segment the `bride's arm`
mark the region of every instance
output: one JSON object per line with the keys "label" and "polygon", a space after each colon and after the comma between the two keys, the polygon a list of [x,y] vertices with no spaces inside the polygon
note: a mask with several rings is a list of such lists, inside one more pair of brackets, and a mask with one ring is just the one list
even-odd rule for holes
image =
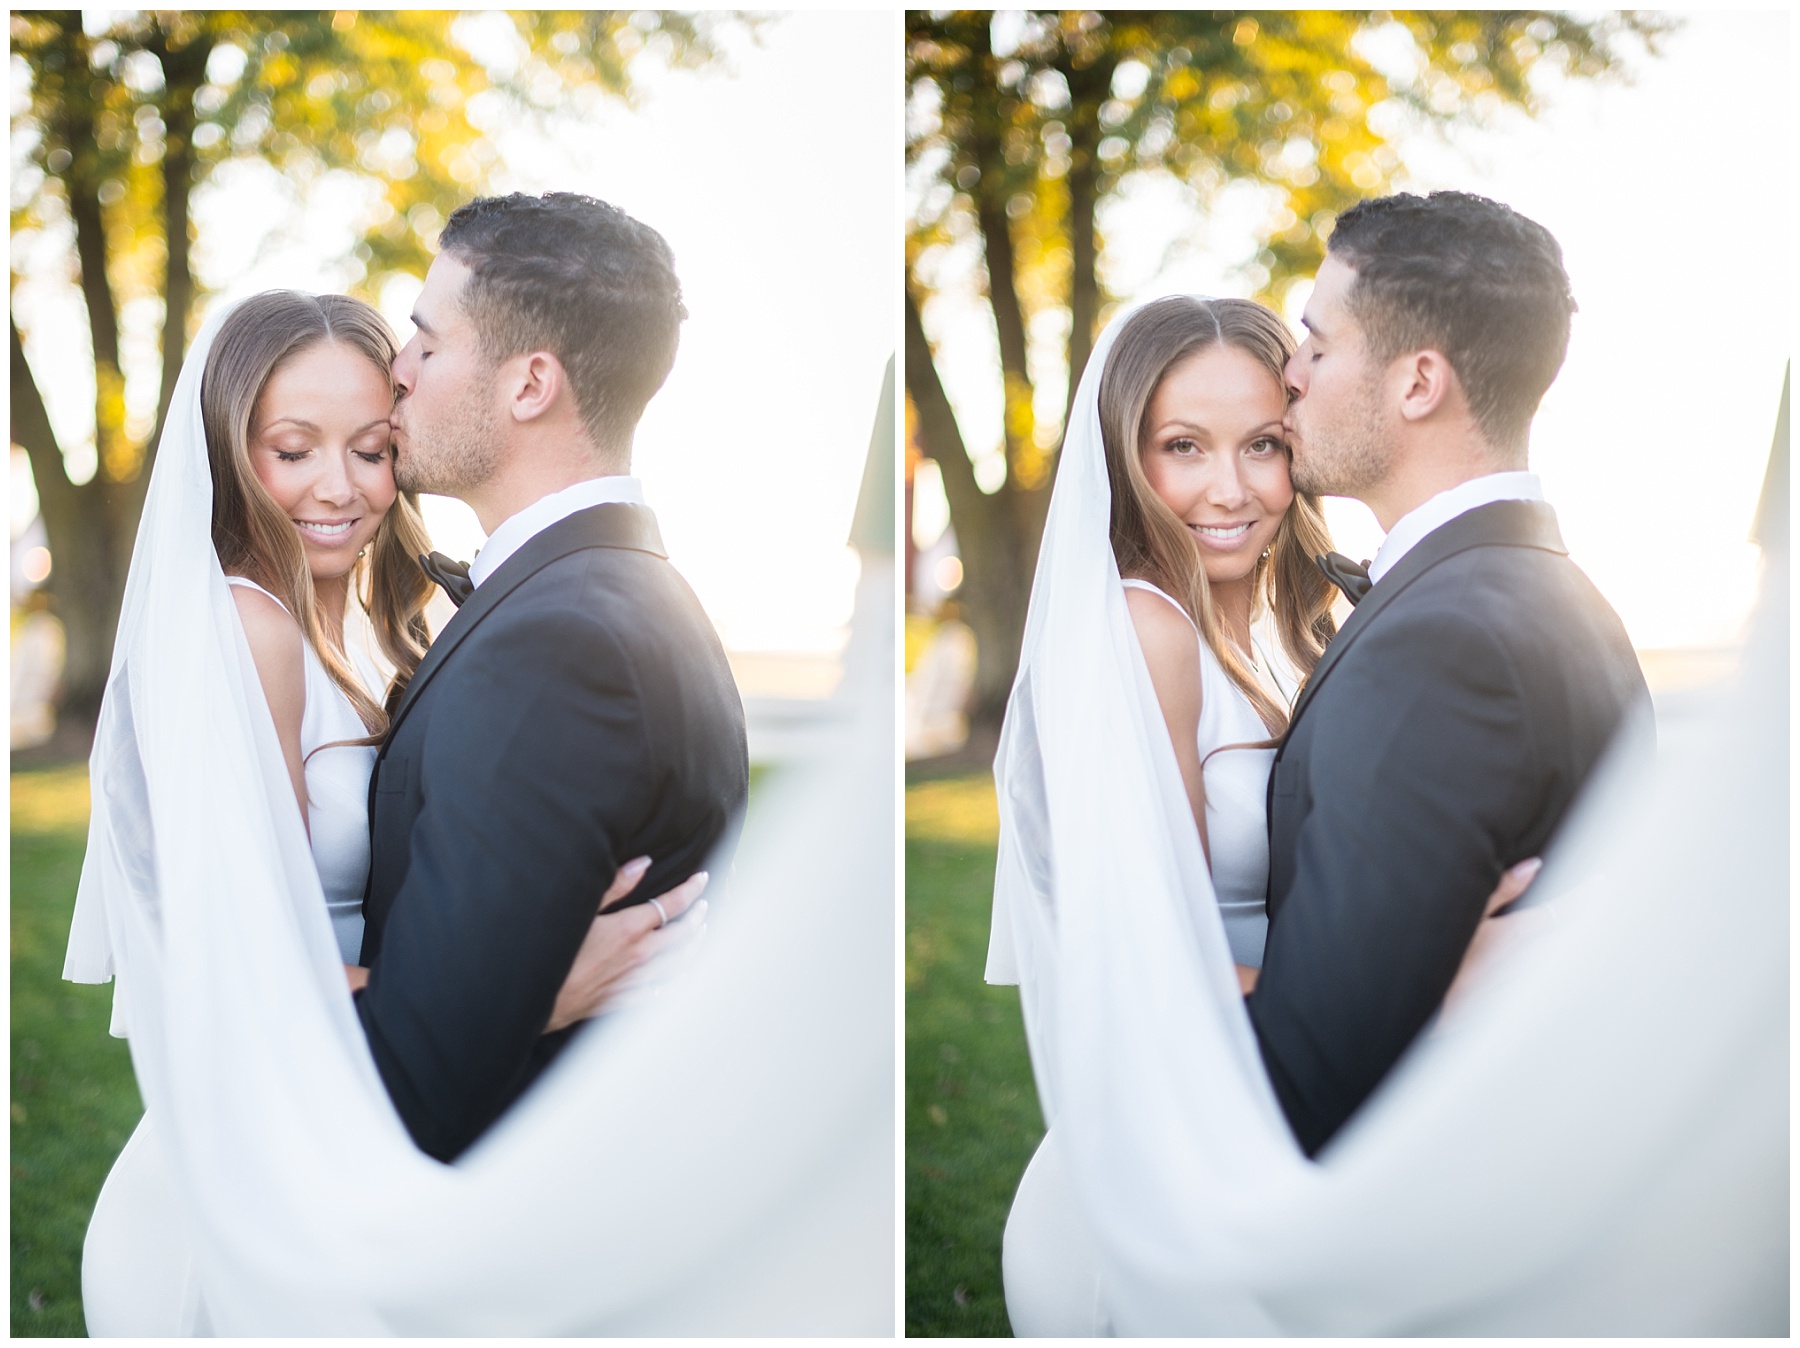
{"label": "bride's arm", "polygon": [[708,904],[700,897],[708,884],[708,872],[700,871],[655,900],[661,911],[648,903],[619,908],[612,906],[634,890],[649,866],[649,857],[626,863],[607,892],[559,992],[545,1033],[552,1033],[605,1010],[623,996],[653,984],[657,976],[651,965],[670,966],[670,957],[690,947],[704,931]]}
{"label": "bride's arm", "polygon": [[[708,906],[702,898],[710,877],[702,870],[649,903],[623,908],[611,907],[633,891],[650,866],[650,857],[640,857],[623,865],[601,900],[598,912],[557,995],[552,1015],[543,1032],[549,1034],[595,1015],[652,980],[651,967],[688,948],[704,931]],[[344,965],[350,992],[355,993],[368,985],[369,971],[365,966]]]}
{"label": "bride's arm", "polygon": [[1125,598],[1173,746],[1178,767],[1203,848],[1210,866],[1210,853],[1205,822],[1205,802],[1197,735],[1203,697],[1196,630],[1186,616],[1165,598],[1134,587],[1126,587]]}
{"label": "bride's arm", "polygon": [[237,607],[262,689],[273,718],[279,743],[305,826],[308,817],[303,758],[300,747],[300,734],[305,705],[304,639],[297,623],[280,604],[259,591],[233,585],[230,590]]}
{"label": "bride's arm", "polygon": [[1504,872],[1484,908],[1483,917],[1458,968],[1453,981],[1444,998],[1443,1008],[1448,1010],[1467,996],[1470,988],[1481,980],[1484,971],[1509,941],[1531,932],[1548,919],[1548,911],[1542,908],[1524,909],[1512,914],[1497,915],[1500,910],[1522,896],[1531,885],[1542,865],[1541,858],[1528,858]]}

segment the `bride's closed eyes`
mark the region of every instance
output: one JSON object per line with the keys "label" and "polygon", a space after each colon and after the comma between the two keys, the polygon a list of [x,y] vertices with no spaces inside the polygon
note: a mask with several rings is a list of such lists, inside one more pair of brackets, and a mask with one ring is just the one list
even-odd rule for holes
{"label": "bride's closed eyes", "polygon": [[[387,455],[392,453],[386,445],[378,450],[350,450],[365,463],[380,465],[387,462]],[[282,463],[304,463],[305,456],[312,453],[309,447],[304,450],[275,450],[275,456]]]}
{"label": "bride's closed eyes", "polygon": [[[388,459],[391,450],[385,447],[379,450],[367,451],[359,450],[352,451],[354,456],[372,465],[380,465]],[[285,463],[297,463],[305,460],[311,452],[311,448],[285,450],[277,447],[274,454],[278,460]]]}
{"label": "bride's closed eyes", "polygon": [[[266,431],[256,437],[283,463],[303,462],[313,451],[317,438],[323,433],[309,423],[287,422],[279,437],[271,437]],[[387,461],[391,453],[391,425],[386,419],[358,429],[351,443],[351,454],[372,465],[379,465]]]}

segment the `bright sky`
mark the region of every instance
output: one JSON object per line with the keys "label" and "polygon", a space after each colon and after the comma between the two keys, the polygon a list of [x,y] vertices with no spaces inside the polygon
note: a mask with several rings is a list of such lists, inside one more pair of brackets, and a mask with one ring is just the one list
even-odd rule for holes
{"label": "bright sky", "polygon": [[[896,14],[796,12],[770,19],[760,44],[735,43],[726,72],[645,72],[646,96],[635,111],[610,105],[584,125],[494,131],[504,159],[491,190],[576,190],[613,202],[662,232],[674,251],[689,313],[674,373],[649,408],[636,441],[635,464],[675,562],[734,649],[835,651],[850,613],[857,563],[845,542],[898,314],[897,81],[898,20]],[[196,260],[203,279],[228,299],[275,285],[322,291],[344,288],[351,225],[365,198],[349,181],[323,182],[290,221],[272,229],[268,177],[254,170],[231,177],[195,206],[205,247]],[[77,299],[65,287],[42,283],[20,303],[33,332],[33,356],[87,341]],[[91,435],[92,376],[70,366],[70,378],[45,393],[67,442]],[[434,497],[426,511],[438,547],[466,558],[483,539],[471,511]],[[403,341],[416,285],[390,285],[380,301]],[[41,379],[57,367],[39,359]]]}
{"label": "bright sky", "polygon": [[[1791,293],[1786,182],[1791,177],[1789,17],[1776,13],[1689,16],[1658,59],[1635,57],[1633,84],[1548,86],[1549,108],[1537,121],[1511,115],[1490,131],[1460,133],[1447,144],[1421,137],[1405,149],[1409,189],[1461,188],[1504,201],[1549,228],[1561,242],[1578,303],[1570,355],[1535,421],[1531,454],[1574,557],[1613,603],[1640,648],[1716,645],[1735,640],[1754,599],[1757,553],[1746,540],[1770,446],[1789,343]],[[1247,229],[1263,208],[1251,193],[1232,199],[1197,229],[1173,192],[1138,191],[1103,218],[1111,287],[1126,298],[1183,291],[1246,295],[1252,287],[1232,268],[1247,255]],[[927,319],[948,348],[940,367],[975,447],[998,447],[999,427],[991,328],[972,307],[944,305]],[[1364,507],[1333,501],[1330,512],[1339,547],[1355,557],[1371,556],[1382,535]],[[1296,322],[1308,288],[1291,296],[1290,319]]]}

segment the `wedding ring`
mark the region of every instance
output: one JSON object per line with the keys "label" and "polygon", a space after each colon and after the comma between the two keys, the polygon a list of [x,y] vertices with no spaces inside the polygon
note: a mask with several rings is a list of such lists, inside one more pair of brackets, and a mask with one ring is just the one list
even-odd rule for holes
{"label": "wedding ring", "polygon": [[658,925],[658,929],[667,925],[669,920],[666,911],[657,898],[651,898],[646,901],[651,905],[654,906],[659,915],[660,920]]}

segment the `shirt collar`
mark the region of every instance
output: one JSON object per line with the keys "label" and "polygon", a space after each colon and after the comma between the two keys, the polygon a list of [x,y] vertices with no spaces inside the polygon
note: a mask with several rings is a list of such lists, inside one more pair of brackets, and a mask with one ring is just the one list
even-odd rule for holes
{"label": "shirt collar", "polygon": [[1541,484],[1537,474],[1526,471],[1505,471],[1471,479],[1434,496],[1402,517],[1388,533],[1368,568],[1371,583],[1377,582],[1399,562],[1401,558],[1428,535],[1460,515],[1481,506],[1504,500],[1545,500]]}
{"label": "shirt collar", "polygon": [[641,480],[629,475],[611,475],[583,481],[545,496],[506,519],[494,530],[469,566],[469,579],[477,587],[535,535],[572,514],[599,504],[614,503],[644,504]]}

